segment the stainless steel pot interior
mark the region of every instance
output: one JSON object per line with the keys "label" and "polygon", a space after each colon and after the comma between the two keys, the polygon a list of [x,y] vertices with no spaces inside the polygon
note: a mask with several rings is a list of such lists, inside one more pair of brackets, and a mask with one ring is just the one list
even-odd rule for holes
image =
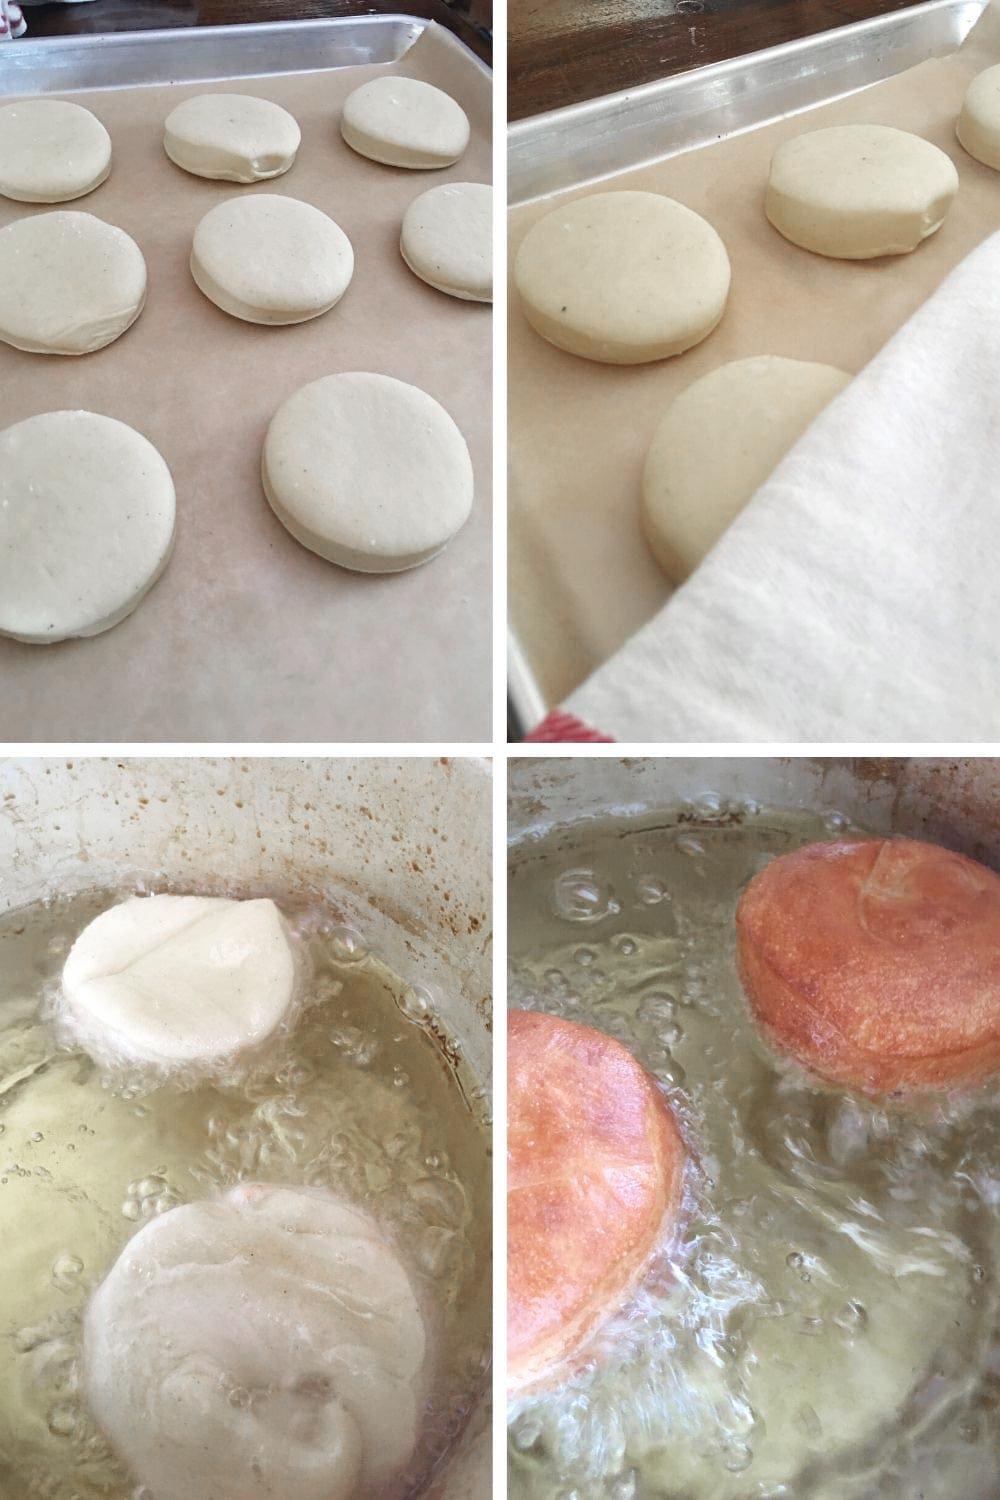
{"label": "stainless steel pot interior", "polygon": [[[491,784],[488,763],[471,759],[91,759],[12,759],[0,762],[0,911],[9,911],[54,890],[72,890],[120,881],[131,874],[199,890],[222,886],[247,892],[296,889],[327,893],[344,918],[358,927],[388,966],[403,975],[415,970],[437,993],[444,1030],[461,1042],[466,1081],[487,1094],[490,1086],[491,898]],[[489,1410],[484,1402],[431,1491],[436,1500],[484,1500],[490,1493]]]}
{"label": "stainless steel pot interior", "polygon": [[641,817],[653,810],[680,811],[683,804],[708,794],[792,808],[842,811],[873,832],[921,835],[1000,868],[1000,762],[984,757],[947,759],[753,758],[723,759],[710,758],[614,759],[603,758],[573,759],[516,759],[509,762],[509,838],[514,859],[520,845],[597,816]]}

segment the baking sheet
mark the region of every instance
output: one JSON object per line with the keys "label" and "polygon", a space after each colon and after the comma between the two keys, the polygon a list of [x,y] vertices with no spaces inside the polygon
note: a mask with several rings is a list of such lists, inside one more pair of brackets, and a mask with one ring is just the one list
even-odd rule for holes
{"label": "baking sheet", "polygon": [[[0,639],[0,737],[8,741],[298,741],[487,740],[491,734],[491,444],[491,318],[488,306],[462,302],[428,288],[406,268],[398,252],[399,225],[408,202],[432,185],[450,180],[491,180],[490,77],[451,34],[429,24],[398,63],[213,82],[213,89],[255,93],[288,107],[302,126],[302,147],[290,173],[252,188],[198,179],[173,166],[162,150],[162,121],[180,99],[204,90],[203,82],[64,93],[94,110],[113,136],[114,166],[108,182],[68,207],[93,213],[132,233],[147,257],[150,295],[134,328],[105,350],[78,359],[29,355],[0,345],[0,419],[5,426],[42,410],[86,408],[119,418],[145,434],[167,459],[178,493],[178,544],[164,577],[123,625],[91,640],[36,647]],[[359,369],[385,373],[423,387],[450,411],[470,445],[477,489],[472,518],[444,553],[421,569],[387,577],[353,575],[305,551],[279,524],[264,499],[259,478],[260,447],[271,415],[297,387],[324,374]],[[341,304],[320,319],[287,328],[262,328],[228,317],[197,292],[187,267],[194,226],[214,204],[236,193],[261,191],[299,197],[331,214],[351,238],[356,258],[355,277]],[[462,161],[443,172],[411,172],[367,162],[341,142],[338,121],[342,101],[358,84],[388,71],[432,81],[457,98],[470,117],[473,138]],[[0,200],[0,226],[39,209]],[[279,26],[274,27],[276,67],[280,67]],[[218,49],[218,30],[204,42]]]}
{"label": "baking sheet", "polygon": [[[517,207],[510,214],[510,262],[529,227],[556,203],[606,189],[643,188],[670,194],[705,216],[719,231],[730,253],[734,278],[727,313],[709,339],[679,358],[648,366],[610,367],[575,358],[543,342],[525,322],[514,287],[510,292],[508,433],[510,452],[509,529],[510,610],[520,708],[528,719],[565,697],[659,610],[671,593],[639,534],[639,485],[642,466],[653,429],[672,398],[690,382],[729,360],[762,352],[827,362],[855,374],[970,250],[1000,225],[1000,175],[967,157],[954,136],[955,122],[968,81],[1000,57],[1000,22],[987,13],[960,52],[925,62],[860,92],[682,154]],[[943,228],[911,255],[870,262],[837,262],[789,245],[766,221],[762,205],[770,158],[778,143],[811,128],[854,121],[890,124],[926,137],[946,151],[958,168],[962,187]]]}

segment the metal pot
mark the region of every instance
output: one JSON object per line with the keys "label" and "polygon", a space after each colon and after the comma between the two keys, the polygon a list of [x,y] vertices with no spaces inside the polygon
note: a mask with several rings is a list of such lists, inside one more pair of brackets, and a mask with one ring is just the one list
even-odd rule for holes
{"label": "metal pot", "polygon": [[[330,889],[344,920],[356,923],[388,966],[403,974],[416,966],[438,995],[444,1031],[461,1043],[465,1090],[485,1108],[490,1088],[491,905],[490,900],[491,788],[488,763],[471,759],[13,759],[0,762],[0,911],[9,911],[46,894],[116,883],[133,874],[168,884],[206,890],[216,882],[246,891]],[[485,1398],[431,1489],[436,1500],[484,1500],[490,1493],[489,1407]]]}

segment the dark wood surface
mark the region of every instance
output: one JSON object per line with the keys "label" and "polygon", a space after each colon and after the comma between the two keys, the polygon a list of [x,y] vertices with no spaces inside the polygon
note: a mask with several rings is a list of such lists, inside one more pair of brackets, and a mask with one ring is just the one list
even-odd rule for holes
{"label": "dark wood surface", "polygon": [[509,0],[509,118],[513,120],[612,92],[876,15],[907,8],[912,0]]}
{"label": "dark wood surface", "polygon": [[492,0],[93,0],[79,4],[29,4],[24,7],[30,36],[95,33],[195,25],[213,25],[401,12],[429,17],[449,27],[480,56],[490,61]]}

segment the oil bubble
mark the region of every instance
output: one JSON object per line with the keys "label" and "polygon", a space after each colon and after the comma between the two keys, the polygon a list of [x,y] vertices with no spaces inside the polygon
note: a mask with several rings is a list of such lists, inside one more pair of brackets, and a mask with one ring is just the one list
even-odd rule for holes
{"label": "oil bubble", "polygon": [[639,900],[643,905],[652,906],[670,900],[670,894],[666,883],[656,875],[646,874],[636,878],[635,885],[635,890]]}
{"label": "oil bubble", "polygon": [[638,951],[638,944],[635,938],[629,935],[621,935],[614,940],[613,945],[615,949],[621,956],[626,958],[634,956]]}
{"label": "oil bubble", "polygon": [[51,1410],[48,1417],[48,1427],[54,1436],[65,1437],[71,1436],[75,1432],[77,1424],[77,1414],[74,1408],[67,1404],[60,1404]]}
{"label": "oil bubble", "polygon": [[76,1291],[78,1285],[78,1279],[84,1268],[84,1263],[77,1255],[66,1254],[58,1257],[52,1267],[52,1282],[58,1290],[68,1292]]}
{"label": "oil bubble", "polygon": [[574,954],[574,959],[580,966],[587,966],[593,963],[597,956],[594,950],[590,948],[582,947],[576,950]]}
{"label": "oil bubble", "polygon": [[422,1024],[434,1009],[434,998],[431,992],[426,986],[419,984],[412,984],[405,989],[399,999],[399,1009],[406,1018],[415,1024]]}
{"label": "oil bubble", "polygon": [[676,839],[676,848],[680,853],[693,858],[705,857],[706,851],[704,844],[692,834],[683,834]]}
{"label": "oil bubble", "polygon": [[369,956],[362,935],[355,929],[347,925],[338,925],[331,928],[328,937],[330,951],[337,961],[344,964],[361,962]]}
{"label": "oil bubble", "polygon": [[589,924],[598,922],[620,910],[611,887],[600,880],[592,869],[580,868],[565,871],[555,879],[551,901],[556,915],[565,920]]}

